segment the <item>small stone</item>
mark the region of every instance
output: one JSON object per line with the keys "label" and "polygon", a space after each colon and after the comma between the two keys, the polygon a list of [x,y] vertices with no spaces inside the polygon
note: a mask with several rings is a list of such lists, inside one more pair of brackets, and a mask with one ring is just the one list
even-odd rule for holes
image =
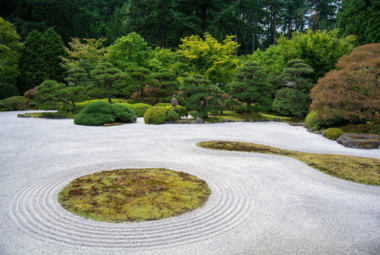
{"label": "small stone", "polygon": [[203,119],[201,118],[197,118],[196,121],[198,124],[202,124],[203,123]]}
{"label": "small stone", "polygon": [[197,124],[197,121],[196,120],[192,120],[191,123],[192,124]]}
{"label": "small stone", "polygon": [[281,122],[281,119],[279,118],[274,118],[273,121],[276,122]]}
{"label": "small stone", "polygon": [[224,118],[223,117],[223,122],[227,122],[228,120]]}

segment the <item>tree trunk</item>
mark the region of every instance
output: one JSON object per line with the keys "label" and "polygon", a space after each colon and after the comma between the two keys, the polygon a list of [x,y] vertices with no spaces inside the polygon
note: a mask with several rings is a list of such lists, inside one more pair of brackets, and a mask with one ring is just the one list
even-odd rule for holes
{"label": "tree trunk", "polygon": [[163,21],[161,24],[161,48],[165,49],[166,48],[165,41],[165,24]]}
{"label": "tree trunk", "polygon": [[289,19],[288,24],[288,30],[287,39],[290,40],[291,34],[291,27],[292,19]]}
{"label": "tree trunk", "polygon": [[111,105],[112,100],[111,102],[112,95],[111,91],[112,93],[112,83],[110,83],[112,82],[108,83],[108,101]]}
{"label": "tree trunk", "polygon": [[141,101],[143,101],[143,96],[144,86],[141,86],[140,90],[141,94]]}
{"label": "tree trunk", "polygon": [[[277,8],[275,5],[273,20],[273,44],[276,45],[276,18],[277,12]],[[278,2],[275,0],[275,4]]]}
{"label": "tree trunk", "polygon": [[254,29],[253,34],[252,51],[252,54],[254,54],[255,50],[255,37],[256,25],[255,14],[254,16],[253,25]]}

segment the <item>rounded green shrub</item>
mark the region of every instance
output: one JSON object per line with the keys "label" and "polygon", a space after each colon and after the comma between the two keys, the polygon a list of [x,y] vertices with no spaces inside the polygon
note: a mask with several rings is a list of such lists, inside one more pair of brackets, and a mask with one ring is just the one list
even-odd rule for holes
{"label": "rounded green shrub", "polygon": [[238,113],[246,113],[250,110],[245,106],[241,105],[242,106],[238,106],[236,110]]}
{"label": "rounded green shrub", "polygon": [[12,85],[5,83],[0,83],[0,100],[15,96],[20,96],[20,93],[16,87]]}
{"label": "rounded green shrub", "polygon": [[118,104],[114,104],[110,106],[113,108],[113,114],[115,118],[115,121],[120,122],[129,122],[136,121],[137,117],[134,111],[127,106]]}
{"label": "rounded green shrub", "polygon": [[333,140],[335,140],[345,133],[345,132],[338,128],[329,128],[325,130],[323,134],[326,138]]}
{"label": "rounded green shrub", "polygon": [[318,128],[318,121],[316,117],[317,117],[317,113],[319,112],[316,111],[314,112],[312,112],[307,115],[305,119],[305,126],[308,128]]}
{"label": "rounded green shrub", "polygon": [[160,124],[164,123],[167,118],[167,113],[168,109],[164,107],[160,106],[156,106],[149,108],[145,113],[144,118],[144,122],[147,124]]}
{"label": "rounded green shrub", "polygon": [[81,110],[80,113],[74,116],[74,123],[78,125],[97,126],[102,125],[106,123],[112,123],[116,121],[125,122],[131,122],[136,120],[136,116],[132,110],[126,106],[106,103],[106,102],[99,101],[97,102],[91,103]]}
{"label": "rounded green shrub", "polygon": [[170,109],[168,109],[166,115],[166,120],[171,120],[169,121],[178,120],[179,118],[179,114],[174,111]]}
{"label": "rounded green shrub", "polygon": [[[179,116],[180,117],[186,117],[188,116],[188,112],[186,108],[184,106],[178,105],[177,106],[177,113]],[[153,106],[161,106],[166,107],[166,108],[171,110],[172,108],[172,107],[171,103],[158,103]]]}
{"label": "rounded green shrub", "polygon": [[168,106],[172,107],[171,103],[158,103],[153,106],[160,106],[167,107]]}
{"label": "rounded green shrub", "polygon": [[136,103],[138,104],[134,104],[130,106],[137,116],[138,117],[144,117],[145,112],[150,108],[152,107],[151,105],[143,103]]}
{"label": "rounded green shrub", "polygon": [[[104,102],[108,103],[108,98],[103,98],[105,99],[97,99],[86,101],[80,103],[76,103],[77,108],[78,107],[82,107],[83,108],[89,104],[91,103],[98,102]],[[116,99],[111,99],[111,104],[115,104],[120,102]]]}
{"label": "rounded green shrub", "polygon": [[24,110],[28,109],[28,98],[21,96],[15,96],[13,97],[7,98],[3,100],[1,100],[3,106],[0,109],[2,111]]}

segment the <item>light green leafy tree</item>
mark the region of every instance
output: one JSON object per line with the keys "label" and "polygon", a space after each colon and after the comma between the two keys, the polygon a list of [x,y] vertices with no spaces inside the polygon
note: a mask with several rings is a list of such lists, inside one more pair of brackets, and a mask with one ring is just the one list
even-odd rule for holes
{"label": "light green leafy tree", "polygon": [[9,22],[0,17],[0,82],[8,83],[16,86],[16,78],[19,74],[18,67],[18,61],[17,57],[18,53],[22,48],[22,43],[20,43],[20,37],[17,32],[14,26]]}
{"label": "light green leafy tree", "polygon": [[233,40],[234,36],[226,36],[226,39],[221,43],[220,43],[208,33],[204,33],[204,40],[198,36],[192,36],[181,39],[182,43],[178,52],[182,56],[182,61],[188,64],[193,72],[204,76],[205,78],[219,83],[231,81],[232,75],[239,66],[239,60],[234,56],[235,48],[240,46]]}
{"label": "light green leafy tree", "polygon": [[111,63],[105,62],[103,62],[95,66],[94,70],[91,71],[91,74],[92,78],[98,81],[104,90],[105,95],[106,94],[108,98],[108,102],[111,103],[112,93],[113,86],[114,82],[121,80],[126,80],[130,79],[130,77],[127,73],[123,72],[119,69],[114,67]]}
{"label": "light green leafy tree", "polygon": [[133,32],[127,35],[117,39],[114,43],[107,48],[108,52],[106,56],[107,60],[115,66],[122,69],[133,67],[148,67],[149,63],[149,52],[151,48],[150,48],[141,36]]}

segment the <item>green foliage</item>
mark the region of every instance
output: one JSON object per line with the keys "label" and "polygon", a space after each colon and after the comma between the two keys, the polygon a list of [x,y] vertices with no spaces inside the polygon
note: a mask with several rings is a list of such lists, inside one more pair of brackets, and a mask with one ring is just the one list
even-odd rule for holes
{"label": "green foliage", "polygon": [[317,128],[318,130],[318,121],[316,117],[318,112],[312,112],[308,114],[305,119],[305,126],[310,129],[311,128]]}
{"label": "green foliage", "polygon": [[236,102],[232,97],[228,99],[224,102],[226,108],[231,110],[233,106],[237,105],[236,104]]}
{"label": "green foliage", "polygon": [[160,124],[164,123],[167,118],[167,113],[168,109],[164,107],[160,106],[155,106],[150,108],[145,112],[144,117],[144,122],[147,124]]}
{"label": "green foliage", "polygon": [[296,59],[301,59],[313,69],[314,73],[307,76],[315,82],[333,68],[341,56],[350,53],[353,48],[352,42],[356,39],[351,36],[344,38],[339,38],[335,30],[327,32],[325,31],[315,31],[309,30],[304,33],[301,32],[293,33],[290,41],[286,36],[281,36],[278,40],[276,45],[271,45],[265,52],[258,50],[252,55],[248,55],[247,59],[257,63],[269,73],[279,72],[286,68],[286,63],[291,60]]}
{"label": "green foliage", "polygon": [[373,126],[369,131],[369,133],[376,134],[380,134],[380,126],[378,123],[377,125],[373,125]]}
{"label": "green foliage", "polygon": [[313,73],[313,69],[302,60],[300,59],[295,59],[288,62],[288,68],[283,69],[282,79],[289,88],[285,89],[281,89],[276,92],[276,100],[283,100],[283,104],[282,109],[290,112],[295,115],[298,115],[299,120],[303,118],[303,114],[308,111],[308,103],[309,91],[313,85],[309,79],[302,77],[302,75],[307,74]]}
{"label": "green foliage", "polygon": [[189,97],[185,105],[186,109],[195,110],[196,112],[190,114],[195,117],[208,118],[208,112],[216,113],[219,111],[219,107],[222,106],[222,102],[219,100],[217,95],[220,91],[216,85],[212,85],[210,80],[205,79],[202,75],[194,75],[191,77],[186,75],[181,81],[180,92],[181,90],[180,96],[184,96]]}
{"label": "green foliage", "polygon": [[20,93],[17,88],[9,84],[5,83],[0,83],[0,100],[11,97],[16,96],[20,96]]}
{"label": "green foliage", "polygon": [[380,33],[379,29],[380,25],[380,2],[376,0],[357,1],[349,0],[343,0],[342,4],[337,16],[338,22],[339,34],[342,38],[343,36],[356,35],[358,40],[353,43],[356,46],[372,43],[376,43],[380,42]]}
{"label": "green foliage", "polygon": [[180,59],[180,55],[178,52],[174,52],[169,49],[165,49],[158,47],[156,47],[156,48],[150,51],[149,54],[149,67],[153,72],[157,72],[162,69],[166,69],[169,70],[174,73],[175,73],[175,77],[183,75],[183,73],[191,71],[189,65],[183,62],[179,61]]}
{"label": "green foliage", "polygon": [[236,110],[236,112],[241,113],[247,113],[251,112],[251,109],[245,106],[238,106]]}
{"label": "green foliage", "polygon": [[[278,98],[276,98],[273,100],[272,109],[277,112],[284,115],[288,115],[291,113],[289,109],[292,109],[293,107],[291,104],[293,103],[285,97],[281,97],[281,96]],[[288,92],[287,90],[286,92]],[[288,96],[287,94],[286,96]]]}
{"label": "green foliage", "polygon": [[[180,105],[177,105],[176,108],[177,108],[177,112],[176,112],[179,116],[180,117],[187,117],[188,115],[187,109],[184,107]],[[170,106],[164,106],[168,109],[171,110],[172,108],[171,103]],[[157,105],[158,104],[154,105],[157,106]]]}
{"label": "green foliage", "polygon": [[174,111],[170,109],[168,109],[166,113],[166,120],[172,121],[180,119],[179,118],[179,114]]}
{"label": "green foliage", "polygon": [[131,104],[125,103],[121,103],[119,104],[124,105],[132,109],[138,118],[139,117],[144,117],[145,112],[150,108],[152,107],[151,105],[142,103]]}
{"label": "green foliage", "polygon": [[247,103],[249,109],[252,103],[254,103],[264,109],[270,108],[272,104],[272,85],[268,81],[267,75],[263,69],[259,67],[256,63],[252,62],[248,62],[243,66],[238,68],[236,73],[234,74],[235,80],[227,85],[230,87],[231,95],[235,97],[241,101]]}
{"label": "green foliage", "polygon": [[91,73],[92,78],[98,81],[103,87],[105,91],[105,94],[109,95],[108,96],[108,102],[111,103],[112,91],[114,82],[118,81],[119,80],[126,80],[131,78],[127,74],[116,68],[111,64],[107,62],[103,62],[95,66],[95,68]]}
{"label": "green foliage", "polygon": [[66,86],[65,84],[59,83],[53,80],[45,80],[39,87],[38,85],[37,91],[35,94],[35,102],[36,106],[40,109],[58,109],[59,96],[58,96],[56,92],[61,89],[65,88]]}
{"label": "green foliage", "polygon": [[29,102],[28,98],[21,96],[12,96],[14,97],[7,98],[3,100],[1,100],[0,110],[3,111],[11,111],[24,110],[28,109],[28,102]]}
{"label": "green foliage", "polygon": [[42,66],[43,64],[42,69],[44,73],[44,78],[50,80],[63,81],[63,69],[60,63],[61,61],[61,56],[64,56],[65,51],[64,50],[64,44],[62,40],[60,35],[53,30],[53,28],[48,28],[43,34],[40,47],[41,47],[41,54],[43,54],[38,57],[41,59]]}
{"label": "green foliage", "polygon": [[[86,101],[80,103],[76,103],[76,106],[80,107],[84,107],[83,108],[89,104],[92,103],[101,101],[102,102],[108,102],[108,98],[103,98],[105,99],[97,99]],[[111,99],[111,104],[115,104],[120,102],[116,99]]]}
{"label": "green foliage", "polygon": [[78,66],[72,68],[67,71],[68,77],[64,79],[68,82],[70,82],[77,86],[85,85],[89,80],[88,75],[88,74],[85,69],[82,68]]}
{"label": "green foliage", "polygon": [[173,95],[174,92],[178,90],[179,86],[175,73],[174,73],[168,69],[161,69],[157,72],[154,72],[149,75],[150,79],[157,81],[150,84],[157,89],[157,97],[167,97]]}
{"label": "green foliage", "polygon": [[329,128],[325,130],[323,134],[326,138],[333,140],[335,140],[345,133],[345,132],[338,128]]}
{"label": "green foliage", "polygon": [[94,126],[98,126],[102,125],[106,123],[112,123],[116,121],[127,122],[131,122],[136,120],[136,116],[132,110],[126,106],[118,104],[110,104],[105,102],[99,101],[100,102],[89,103],[84,109],[80,111],[80,113],[74,116],[74,123],[78,125]]}
{"label": "green foliage", "polygon": [[141,36],[134,32],[127,35],[117,39],[112,45],[107,48],[108,52],[106,58],[113,64],[117,67],[122,69],[134,67],[148,67],[149,63],[149,54],[150,48]]}
{"label": "green foliage", "polygon": [[182,61],[190,65],[191,70],[198,74],[202,75],[207,79],[209,79],[215,82],[227,82],[231,80],[234,72],[239,66],[239,60],[234,56],[235,48],[239,46],[236,42],[233,41],[234,36],[226,36],[226,39],[221,43],[220,43],[208,33],[204,33],[204,40],[198,36],[192,36],[181,39],[182,43],[178,52],[182,58]]}
{"label": "green foliage", "polygon": [[20,43],[20,38],[16,31],[14,25],[0,17],[0,83],[7,83],[15,85],[16,83],[16,78],[19,73],[18,68],[17,61],[17,56],[18,52],[22,49],[22,43]]}
{"label": "green foliage", "polygon": [[127,68],[126,71],[129,75],[132,78],[127,87],[125,90],[127,92],[133,92],[140,91],[141,97],[141,101],[143,101],[144,89],[146,85],[150,85],[155,84],[155,82],[154,78],[150,75],[151,71],[148,69],[140,67],[133,67],[131,68]]}

